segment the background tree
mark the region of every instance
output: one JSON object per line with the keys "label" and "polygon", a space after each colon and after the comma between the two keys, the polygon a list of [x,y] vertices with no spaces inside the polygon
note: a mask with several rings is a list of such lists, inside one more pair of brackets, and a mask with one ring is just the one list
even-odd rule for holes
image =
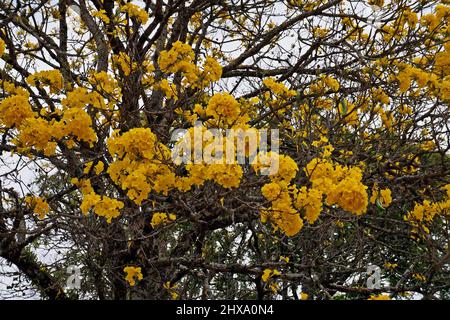
{"label": "background tree", "polygon": [[[13,0],[0,2],[0,145],[2,166],[0,172],[0,251],[3,279],[14,280],[0,295],[18,297],[23,293],[50,299],[83,298],[110,299],[244,299],[326,299],[409,298],[444,299],[449,297],[449,215],[450,211],[449,120],[450,78],[449,1],[389,0],[286,0],[191,0],[120,1],[105,0]],[[170,137],[177,128],[192,130],[195,121],[202,121],[205,134],[212,128],[279,129],[280,145],[278,172],[265,177],[258,164],[174,164],[170,155],[175,143]],[[82,287],[78,290],[66,289],[67,266],[81,265]],[[368,265],[382,268],[382,289],[366,287]]]}

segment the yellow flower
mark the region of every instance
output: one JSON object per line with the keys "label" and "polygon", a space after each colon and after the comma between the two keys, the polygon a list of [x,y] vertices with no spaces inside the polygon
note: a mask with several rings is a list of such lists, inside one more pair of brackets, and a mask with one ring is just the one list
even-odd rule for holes
{"label": "yellow flower", "polygon": [[50,208],[47,202],[43,199],[39,197],[29,196],[28,195],[25,199],[26,204],[31,207],[35,214],[37,214],[41,220],[45,218],[46,214],[50,212]]}
{"label": "yellow flower", "polygon": [[29,76],[26,81],[31,85],[37,87],[40,85],[49,87],[51,93],[56,93],[60,91],[63,87],[63,78],[59,70],[50,70],[46,71],[41,71]]}
{"label": "yellow flower", "polygon": [[80,206],[82,213],[87,214],[90,209],[93,208],[94,213],[98,215],[106,218],[108,223],[111,223],[112,219],[117,218],[120,214],[120,209],[124,208],[124,203],[116,199],[113,199],[106,196],[101,196],[92,191],[90,193],[84,194],[82,202]]}
{"label": "yellow flower", "polygon": [[388,262],[383,265],[388,269],[393,270],[396,268],[397,268],[398,264],[394,263],[390,263]]}
{"label": "yellow flower", "polygon": [[308,190],[306,187],[302,187],[299,191],[297,196],[296,203],[296,208],[304,210],[304,216],[307,221],[311,224],[315,222],[318,218],[322,210],[322,191],[312,188]]}
{"label": "yellow flower", "polygon": [[146,24],[149,18],[149,17],[146,11],[138,6],[134,4],[130,3],[127,3],[121,7],[121,11],[125,12],[131,17],[135,18],[143,24]]}
{"label": "yellow flower", "polygon": [[142,272],[140,267],[139,267],[128,266],[123,269],[126,274],[125,280],[131,285],[129,286],[135,286],[136,284],[136,280],[142,280],[143,278]]}
{"label": "yellow flower", "polygon": [[339,182],[336,186],[327,196],[327,204],[337,204],[343,209],[354,214],[359,215],[365,213],[367,208],[368,200],[368,196],[366,190],[367,187],[360,182],[354,179],[347,178]]}
{"label": "yellow flower", "polygon": [[390,189],[382,189],[380,192],[380,196],[382,200],[382,204],[386,207],[388,207],[391,203],[392,202],[391,191]]}
{"label": "yellow flower", "polygon": [[149,128],[134,128],[119,136],[116,131],[107,141],[107,147],[114,160],[109,166],[107,172],[113,181],[126,191],[129,198],[139,205],[146,199],[148,195],[152,190],[167,195],[170,189],[175,187],[175,174],[169,164],[171,157],[171,152],[166,146],[158,142],[155,134]]}
{"label": "yellow flower", "polygon": [[372,190],[372,194],[370,198],[370,203],[375,204],[378,199],[380,205],[384,208],[387,208],[391,203],[392,202],[391,191],[390,189],[386,189],[378,190],[377,185],[375,184],[373,189]]}
{"label": "yellow flower", "polygon": [[179,72],[190,73],[194,71],[195,67],[191,62],[194,60],[194,52],[190,45],[182,43],[181,41],[178,41],[173,44],[172,48],[168,51],[161,51],[158,60],[158,64],[163,72],[168,73],[175,73]]}
{"label": "yellow flower", "polygon": [[264,85],[274,94],[278,96],[286,97],[287,98],[292,97],[296,95],[296,91],[287,89],[285,85],[283,83],[277,82],[274,78],[270,77],[263,80]]}
{"label": "yellow flower", "polygon": [[207,116],[211,116],[215,119],[224,121],[229,124],[233,124],[238,118],[241,112],[240,106],[238,102],[231,95],[227,93],[216,93],[210,100],[207,106],[205,111]]}
{"label": "yellow flower", "polygon": [[269,279],[275,276],[281,275],[281,274],[278,270],[274,269],[265,269],[261,278],[263,282],[268,282]]}
{"label": "yellow flower", "polygon": [[113,61],[114,61],[116,65],[118,65],[123,72],[125,76],[129,76],[137,67],[137,66],[136,62],[132,62],[130,57],[124,52],[120,52],[118,55],[114,55],[113,57]]}
{"label": "yellow flower", "polygon": [[104,163],[101,161],[100,160],[94,168],[96,174],[99,175],[102,171],[103,173],[104,167]]}
{"label": "yellow flower", "polygon": [[276,294],[278,292],[279,288],[278,284],[275,282],[273,282],[269,284],[269,287],[272,292],[272,293]]}
{"label": "yellow flower", "polygon": [[27,97],[22,95],[14,95],[4,99],[0,101],[0,123],[3,123],[5,126],[10,127],[16,126],[17,127],[21,125],[25,119],[33,117],[34,113],[29,102]]}
{"label": "yellow flower", "polygon": [[443,187],[441,188],[445,190],[448,198],[450,199],[450,184],[448,184]]}
{"label": "yellow flower", "polygon": [[5,43],[1,38],[0,41],[0,59],[3,54],[5,50]]}
{"label": "yellow flower", "polygon": [[427,280],[427,279],[423,274],[417,273],[415,273],[411,276],[415,279],[422,282],[426,282]]}
{"label": "yellow flower", "polygon": [[265,198],[270,201],[272,201],[276,199],[280,194],[281,192],[281,188],[279,184],[277,183],[272,183],[266,184],[261,188],[262,193]]}
{"label": "yellow flower", "polygon": [[25,119],[20,127],[19,134],[17,138],[17,143],[25,147],[34,148],[39,151],[44,151],[44,155],[50,156],[54,154],[56,147],[56,143],[51,141],[53,137],[55,128],[52,123],[42,118],[37,118],[31,117]]}
{"label": "yellow flower", "polygon": [[104,10],[98,10],[100,11],[96,11],[92,12],[92,16],[100,18],[101,20],[107,24],[111,23],[109,18],[106,14],[106,11]]}
{"label": "yellow flower", "polygon": [[154,88],[158,88],[164,92],[165,96],[169,99],[174,98],[175,101],[178,100],[177,94],[176,87],[174,84],[170,84],[167,79],[164,79]]}
{"label": "yellow flower", "polygon": [[303,292],[301,292],[300,295],[300,299],[303,300],[307,300],[309,296],[307,293]]}
{"label": "yellow flower", "polygon": [[166,213],[165,213],[158,212],[154,213],[151,220],[151,225],[153,229],[159,225],[167,223],[170,221],[172,221],[176,220],[176,215],[172,214],[167,215]]}
{"label": "yellow flower", "polygon": [[178,286],[177,284],[173,285],[171,285],[170,281],[168,281],[163,284],[163,288],[165,288],[170,293],[172,300],[176,300],[177,299],[179,295],[177,291],[175,290]]}
{"label": "yellow flower", "polygon": [[206,86],[209,82],[213,82],[217,81],[221,78],[222,72],[222,68],[220,64],[214,58],[210,57],[206,57],[205,63],[204,63],[203,67],[203,71],[201,76]]}

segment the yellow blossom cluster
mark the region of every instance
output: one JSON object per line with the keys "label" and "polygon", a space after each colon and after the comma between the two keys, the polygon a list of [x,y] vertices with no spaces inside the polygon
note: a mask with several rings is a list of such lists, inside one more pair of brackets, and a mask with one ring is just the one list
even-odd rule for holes
{"label": "yellow blossom cluster", "polygon": [[56,139],[60,139],[64,137],[71,136],[76,137],[78,140],[87,142],[91,145],[97,140],[97,136],[92,128],[92,120],[88,113],[84,110],[80,108],[72,108],[65,111],[60,122],[56,126]]}
{"label": "yellow blossom cluster", "polygon": [[7,127],[19,127],[23,122],[26,119],[34,116],[34,113],[30,104],[28,100],[28,96],[22,95],[13,95],[0,101],[0,122]]}
{"label": "yellow blossom cluster", "polygon": [[424,231],[425,233],[429,233],[429,229],[426,224],[430,223],[437,215],[450,216],[450,184],[446,184],[443,188],[446,192],[446,197],[441,201],[436,202],[432,202],[428,200],[424,200],[422,204],[416,203],[413,209],[404,216],[404,220],[409,222],[413,228],[411,232],[416,233],[420,230]]}
{"label": "yellow blossom cluster", "polygon": [[140,23],[145,24],[146,24],[149,18],[148,13],[143,9],[137,5],[130,2],[120,7],[121,12],[125,12],[131,17],[137,19]]}
{"label": "yellow blossom cluster", "polygon": [[263,282],[268,282],[269,284],[269,289],[275,294],[278,292],[279,288],[278,284],[274,281],[273,280],[274,277],[281,275],[281,274],[278,270],[274,269],[265,269],[262,274],[261,278]]}
{"label": "yellow blossom cluster", "polygon": [[201,164],[189,164],[185,166],[189,174],[189,177],[182,178],[179,183],[179,190],[189,190],[191,185],[203,185],[205,181],[211,180],[225,188],[235,188],[239,186],[243,173],[242,167],[238,164],[234,163],[231,164],[223,163]]}
{"label": "yellow blossom cluster", "polygon": [[22,126],[21,126],[19,134],[17,138],[17,144],[25,148],[34,148],[39,151],[44,151],[45,156],[50,156],[54,154],[56,149],[57,143],[50,140],[55,136],[56,128],[53,123],[41,118],[30,117],[25,119]]}
{"label": "yellow blossom cluster", "polygon": [[48,204],[43,198],[39,197],[31,196],[27,196],[25,199],[26,204],[28,205],[41,220],[45,218],[46,214],[48,214],[50,210],[50,208]]}
{"label": "yellow blossom cluster", "polygon": [[362,173],[360,168],[343,166],[336,164],[329,160],[323,159],[315,158],[307,164],[305,169],[313,188],[322,192],[326,197],[326,203],[329,205],[336,205],[349,212],[359,215],[365,213],[368,203],[367,187],[361,183]]}
{"label": "yellow blossom cluster", "polygon": [[421,282],[426,282],[427,280],[426,276],[422,274],[418,273],[415,273],[411,276],[416,280],[417,280]]}
{"label": "yellow blossom cluster", "polygon": [[390,263],[388,262],[384,264],[384,267],[390,270],[393,270],[398,267],[398,264],[394,263]]}
{"label": "yellow blossom cluster", "polygon": [[[298,167],[294,160],[288,156],[271,152],[259,153],[257,161],[253,164],[254,171],[259,172],[266,169],[269,174],[270,183],[264,185],[261,189],[263,195],[267,200],[271,201],[271,208],[260,210],[262,223],[269,221],[273,224],[276,230],[278,228],[288,236],[293,236],[297,234],[303,226],[303,221],[298,212],[294,207],[293,198],[297,192],[295,185],[290,185],[291,180],[294,179],[298,171]],[[270,168],[271,165],[276,167]]]}
{"label": "yellow blossom cluster", "polygon": [[[94,169],[95,174],[98,175],[102,172],[103,172],[104,168],[104,164],[102,161],[98,161],[96,165],[95,165],[93,169]],[[92,166],[94,162],[92,161],[91,161],[87,163],[83,171],[84,174],[88,174],[91,170]]]}
{"label": "yellow blossom cluster", "polygon": [[268,282],[270,278],[281,275],[281,274],[278,270],[274,269],[265,269],[261,277],[262,281],[267,282]]}
{"label": "yellow blossom cluster", "polygon": [[79,109],[83,108],[89,105],[95,108],[100,109],[106,109],[109,107],[105,103],[103,96],[97,92],[93,91],[89,91],[85,88],[81,87],[78,87],[67,93],[66,97],[62,100],[61,104],[66,108]]}
{"label": "yellow blossom cluster", "polygon": [[381,104],[385,104],[385,105],[390,103],[390,99],[388,95],[380,88],[373,88],[371,94],[372,99],[376,104],[376,102],[380,102]]}
{"label": "yellow blossom cluster", "polygon": [[46,108],[42,108],[39,113],[33,112],[32,107],[28,101],[29,95],[19,90],[14,90],[17,94],[7,97],[0,102],[0,122],[8,127],[16,127],[18,130],[18,134],[15,140],[16,145],[25,153],[29,149],[33,148],[38,151],[44,151],[45,155],[50,156],[54,154],[58,142],[66,138],[69,149],[73,146],[73,139],[86,142],[92,145],[97,139],[96,133],[92,128],[92,121],[91,117],[84,108],[88,105],[100,108],[107,108],[102,97],[96,92],[89,92],[84,88],[77,88],[67,94],[66,98],[62,99],[63,110],[57,109],[53,112],[49,113]]}
{"label": "yellow blossom cluster", "polygon": [[176,215],[172,214],[168,214],[159,212],[155,212],[152,216],[151,223],[152,228],[154,228],[162,224],[165,224],[169,222],[169,221],[173,221],[176,220]]}
{"label": "yellow blossom cluster", "polygon": [[[95,86],[96,90],[98,90],[102,95],[111,96],[117,100],[121,97],[120,88],[116,79],[111,75],[103,71],[102,71],[98,73],[92,73],[89,79],[89,83]],[[95,106],[96,104],[96,99],[102,100],[92,92],[92,99],[93,101],[89,103]]]}
{"label": "yellow blossom cluster", "polygon": [[333,77],[328,75],[321,75],[314,83],[309,86],[308,94],[323,94],[327,92],[327,91],[331,91],[335,92],[335,91],[339,90],[340,86],[339,82]]}
{"label": "yellow blossom cluster", "polygon": [[86,215],[92,207],[94,212],[94,213],[101,217],[105,217],[108,223],[111,223],[112,219],[120,216],[120,211],[124,206],[124,202],[105,196],[101,196],[97,194],[93,191],[83,195],[83,200],[80,206],[81,210]]}
{"label": "yellow blossom cluster", "polygon": [[[443,46],[443,50],[436,53],[432,61],[430,61],[426,58],[415,62],[420,66],[415,66],[405,63],[398,63],[399,72],[397,74],[396,78],[399,84],[399,88],[400,92],[405,93],[412,87],[414,81],[419,89],[424,89],[428,95],[434,96],[444,100],[450,99],[450,68],[448,64],[450,57],[450,43],[446,42]],[[432,70],[426,72],[427,64],[432,64]],[[413,94],[415,90],[410,90],[411,94]],[[450,8],[449,10],[449,17],[450,15]]]}
{"label": "yellow blossom cluster", "polygon": [[169,149],[163,144],[158,142],[156,137],[150,129],[146,128],[135,128],[125,132],[122,136],[116,133],[106,141],[109,152],[114,158],[107,171],[112,180],[127,192],[128,197],[137,204],[141,204],[143,200],[147,198],[148,194],[153,190],[159,193],[168,194],[169,190],[175,186],[175,175],[170,167],[171,153]]}
{"label": "yellow blossom cluster", "polygon": [[4,52],[5,52],[5,43],[1,38],[0,41],[0,58],[2,57]]}
{"label": "yellow blossom cluster", "polygon": [[181,72],[186,73],[190,78],[190,73],[194,72],[195,66],[191,63],[194,59],[194,53],[190,45],[182,43],[181,41],[176,41],[173,45],[171,49],[167,51],[165,50],[160,53],[158,60],[158,64],[163,72],[170,73],[174,73]]}
{"label": "yellow blossom cluster", "polygon": [[217,93],[210,99],[205,111],[206,111],[206,115],[211,116],[215,119],[219,121],[226,121],[226,123],[230,125],[234,123],[238,119],[241,112],[239,103],[234,99],[234,97],[227,93]]}
{"label": "yellow blossom cluster", "polygon": [[[48,113],[46,109],[42,108],[39,114],[33,111],[32,107],[28,100],[30,96],[24,91],[8,86],[8,91],[17,93],[3,99],[0,103],[0,123],[9,128],[14,127],[18,129],[18,134],[14,142],[25,154],[28,149],[34,148],[38,151],[44,151],[45,155],[49,156],[54,155],[58,140],[75,138],[80,141],[84,141],[91,144],[96,141],[97,137],[91,126],[92,120],[88,113],[83,109],[84,105],[83,100],[84,95],[71,92],[67,95],[67,99],[63,99],[64,110],[56,110],[53,114],[58,116],[59,120],[55,117],[48,120]],[[80,91],[85,92],[85,89]]]}
{"label": "yellow blossom cluster", "polygon": [[299,189],[296,200],[296,207],[300,210],[305,210],[303,215],[306,220],[312,225],[318,218],[322,210],[322,202],[323,194],[320,190],[313,188],[308,189],[304,186]]}
{"label": "yellow blossom cluster", "polygon": [[289,98],[294,96],[297,94],[295,90],[289,90],[283,83],[279,82],[277,82],[275,78],[271,77],[263,80],[264,85],[276,96],[278,97]]}
{"label": "yellow blossom cluster", "polygon": [[344,123],[351,126],[356,125],[359,123],[359,116],[358,109],[355,105],[355,104],[350,102],[346,99],[342,99],[339,104],[338,107],[339,114],[340,114],[342,118]]}
{"label": "yellow blossom cluster", "polygon": [[135,286],[136,284],[136,280],[141,281],[143,278],[142,272],[140,267],[128,266],[126,266],[123,270],[126,274],[125,279],[129,284],[131,286]]}
{"label": "yellow blossom cluster", "polygon": [[391,190],[389,189],[383,189],[379,190],[377,186],[378,185],[374,185],[370,199],[370,203],[374,204],[378,203],[381,207],[386,208],[390,205],[392,201]]}
{"label": "yellow blossom cluster", "polygon": [[118,54],[113,56],[113,61],[122,71],[125,76],[128,76],[137,69],[137,63],[132,61],[130,57],[125,52],[121,52]]}
{"label": "yellow blossom cluster", "polygon": [[63,87],[63,78],[59,70],[48,70],[46,71],[42,71],[35,73],[31,75],[27,78],[27,82],[31,85],[36,87],[45,86],[49,87],[51,93],[58,93]]}
{"label": "yellow blossom cluster", "polygon": [[[225,188],[235,188],[239,186],[243,174],[243,170],[236,160],[238,137],[226,137],[222,136],[223,132],[219,132],[219,136],[213,135],[212,132],[203,126],[189,128],[183,137],[178,141],[176,146],[181,157],[186,157],[186,170],[189,175],[177,177],[175,187],[181,191],[186,192],[194,185],[201,186],[207,181],[212,181],[220,185]],[[181,159],[177,158],[173,162],[178,165],[181,163]],[[200,154],[197,154],[200,149]]]}
{"label": "yellow blossom cluster", "polygon": [[172,99],[172,97],[175,101],[178,100],[177,91],[176,86],[172,83],[168,83],[170,82],[166,79],[164,79],[154,86],[155,89],[158,89],[163,91],[167,99]]}
{"label": "yellow blossom cluster", "polygon": [[218,81],[222,74],[222,68],[218,62],[214,58],[207,56],[203,64],[203,70],[194,63],[194,52],[190,45],[177,41],[172,46],[170,50],[161,51],[158,60],[158,64],[162,71],[168,74],[175,73],[180,73],[184,76],[185,86],[190,86],[193,88],[197,88],[201,89],[206,87],[212,82]]}
{"label": "yellow blossom cluster", "polygon": [[91,13],[93,17],[97,17],[101,19],[101,20],[107,24],[111,23],[109,18],[106,14],[106,11],[102,9],[103,10],[95,11],[94,11]]}

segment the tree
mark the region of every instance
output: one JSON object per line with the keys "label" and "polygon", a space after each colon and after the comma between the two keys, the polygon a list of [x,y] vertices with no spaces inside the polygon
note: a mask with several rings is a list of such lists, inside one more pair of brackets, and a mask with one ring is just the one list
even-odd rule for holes
{"label": "tree", "polygon": [[[389,0],[211,0],[158,0],[154,1],[96,0],[12,0],[0,2],[0,145],[2,165],[0,183],[0,251],[3,279],[17,275],[11,286],[0,294],[16,297],[30,289],[42,298],[149,299],[362,299],[449,298],[450,132],[449,128],[450,70],[450,1]],[[200,147],[201,151],[226,144],[243,147],[244,162],[209,162],[177,161],[172,154],[180,147]],[[67,267],[81,267],[81,288],[66,288]],[[381,287],[366,286],[368,266],[378,266],[381,271]],[[246,138],[225,136],[227,128],[256,134],[257,145]],[[276,152],[276,135],[269,141],[270,153],[259,145],[265,131],[278,133],[279,148]],[[201,141],[185,140],[196,130],[204,135]],[[223,161],[226,155],[215,150],[208,155]],[[276,170],[265,170],[276,162]],[[234,157],[238,149],[226,153]],[[191,159],[189,150],[181,154]]]}

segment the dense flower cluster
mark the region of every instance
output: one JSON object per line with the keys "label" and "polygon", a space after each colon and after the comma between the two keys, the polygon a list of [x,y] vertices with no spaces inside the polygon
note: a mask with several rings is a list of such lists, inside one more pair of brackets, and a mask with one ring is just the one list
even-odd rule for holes
{"label": "dense flower cluster", "polygon": [[168,74],[181,73],[184,77],[186,86],[190,86],[193,88],[197,88],[201,89],[206,87],[212,82],[218,81],[222,74],[222,68],[215,58],[207,56],[203,65],[203,70],[194,63],[194,52],[190,45],[178,41],[173,44],[170,50],[161,52],[158,59],[158,63],[162,71]]}
{"label": "dense flower cluster", "polygon": [[120,8],[122,12],[126,12],[130,17],[137,19],[140,23],[145,24],[146,24],[149,18],[149,17],[146,11],[137,5],[130,2],[124,5]]}
{"label": "dense flower cluster", "polygon": [[[267,152],[269,153],[259,154],[258,161],[252,166],[258,173],[262,170],[269,170],[269,176],[271,183],[264,185],[261,189],[263,195],[267,200],[271,201],[271,208],[260,210],[261,216],[261,221],[264,222],[270,221],[277,230],[278,228],[288,236],[293,236],[297,234],[303,226],[303,221],[298,212],[294,207],[292,199],[297,191],[295,185],[290,185],[291,180],[295,177],[298,171],[298,167],[294,160],[288,156],[277,154],[273,152]],[[272,169],[279,168],[273,171],[269,168],[272,164],[276,166]]]}
{"label": "dense flower cluster", "polygon": [[112,219],[116,218],[120,215],[120,211],[124,206],[123,202],[119,201],[120,200],[110,198],[106,196],[100,196],[94,193],[90,193],[84,196],[83,201],[80,207],[83,213],[87,214],[88,211],[92,206],[94,211],[98,216],[105,217],[108,223],[111,223]]}
{"label": "dense flower cluster", "polygon": [[175,186],[175,175],[169,165],[171,157],[170,150],[164,145],[158,142],[156,137],[150,129],[146,128],[135,128],[120,136],[115,133],[107,142],[108,150],[115,160],[109,167],[107,171],[112,180],[127,192],[128,197],[138,204],[141,204],[143,200],[147,198],[148,194],[153,190],[167,195],[170,189]]}
{"label": "dense flower cluster", "polygon": [[236,122],[239,117],[241,112],[239,103],[228,93],[217,93],[210,99],[205,111],[206,111],[206,115],[211,116],[215,119],[219,121],[223,121],[230,125]]}
{"label": "dense flower cluster", "polygon": [[41,71],[29,76],[27,79],[27,81],[30,85],[38,87],[41,86],[48,86],[51,93],[56,93],[60,91],[63,87],[63,78],[61,74],[58,70],[50,70],[46,71]]}
{"label": "dense flower cluster", "polygon": [[368,203],[367,187],[361,183],[362,173],[360,168],[356,167],[348,167],[339,165],[325,159],[315,158],[307,164],[305,170],[312,184],[312,187],[322,192],[326,197],[326,204],[331,205],[336,204],[345,210],[358,215],[365,213]]}
{"label": "dense flower cluster", "polygon": [[307,223],[313,224],[318,218],[322,210],[322,205],[323,205],[322,201],[323,195],[321,191],[317,189],[312,188],[308,190],[305,186],[304,186],[299,189],[296,200],[296,208],[304,210],[304,218],[309,222]]}

